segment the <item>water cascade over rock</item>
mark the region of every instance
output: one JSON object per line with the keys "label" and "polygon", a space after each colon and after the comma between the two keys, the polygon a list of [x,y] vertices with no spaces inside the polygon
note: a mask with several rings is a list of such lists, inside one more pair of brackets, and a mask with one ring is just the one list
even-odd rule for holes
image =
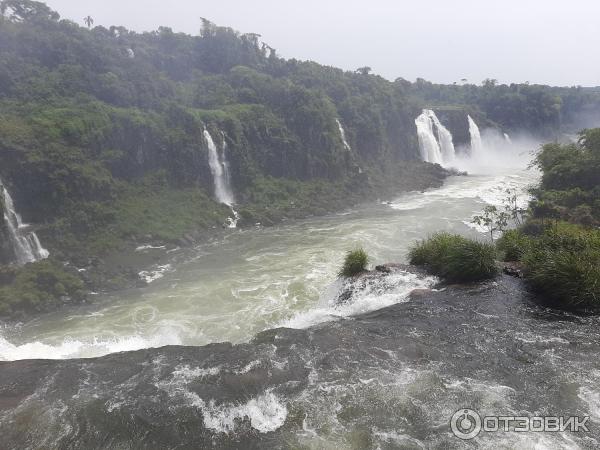
{"label": "water cascade over rock", "polygon": [[341,120],[336,119],[336,123],[337,123],[341,138],[345,149],[349,151],[352,149],[347,141],[345,131],[340,121]]}
{"label": "water cascade over rock", "polygon": [[434,111],[425,108],[422,113],[415,120],[418,136],[420,150],[422,158],[425,162],[436,163],[445,166],[452,163],[455,158],[455,150],[453,142],[452,135],[448,129],[441,124]]}
{"label": "water cascade over rock", "polygon": [[16,212],[13,200],[9,193],[0,180],[0,195],[3,208],[3,218],[10,242],[14,254],[15,262],[20,265],[41,260],[48,257],[49,253],[41,244],[35,232],[29,229],[28,225],[23,223],[20,215]]}
{"label": "water cascade over rock", "polygon": [[235,228],[239,218],[238,214],[233,207],[235,201],[233,191],[231,185],[231,180],[228,160],[226,155],[227,145],[224,137],[221,152],[219,152],[217,147],[208,130],[205,129],[203,133],[208,148],[209,166],[213,179],[215,190],[215,198],[220,202],[230,207],[234,217],[228,219],[228,227]]}
{"label": "water cascade over rock", "polygon": [[483,145],[481,136],[479,128],[475,122],[470,115],[467,115],[469,126],[469,130],[471,141],[471,147],[470,151],[472,157],[476,156],[481,155],[483,149]]}

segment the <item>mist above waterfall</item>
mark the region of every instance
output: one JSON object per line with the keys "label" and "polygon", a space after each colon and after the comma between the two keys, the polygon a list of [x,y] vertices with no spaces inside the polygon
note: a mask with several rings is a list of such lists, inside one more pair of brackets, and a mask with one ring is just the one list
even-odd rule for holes
{"label": "mist above waterfall", "polygon": [[433,110],[425,109],[415,120],[421,157],[424,161],[472,173],[492,173],[499,169],[525,167],[532,158],[533,151],[541,144],[530,137],[523,134],[511,138],[507,133],[492,128],[481,130],[474,119],[470,115],[466,116],[470,138],[469,145],[455,148],[451,132],[442,124]]}

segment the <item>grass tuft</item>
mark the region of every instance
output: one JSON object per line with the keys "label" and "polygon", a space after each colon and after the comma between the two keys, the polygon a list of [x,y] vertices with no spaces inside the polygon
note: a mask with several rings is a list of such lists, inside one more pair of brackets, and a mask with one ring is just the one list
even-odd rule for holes
{"label": "grass tuft", "polygon": [[461,236],[442,232],[435,234],[427,239],[417,242],[411,249],[409,253],[409,260],[411,264],[424,267],[432,273],[449,282],[473,282],[492,278],[498,274],[498,268],[496,264],[496,250],[493,245],[470,240]]}
{"label": "grass tuft", "polygon": [[339,276],[344,277],[351,277],[356,275],[366,270],[369,259],[368,254],[361,248],[360,248],[347,252],[342,268],[339,272]]}

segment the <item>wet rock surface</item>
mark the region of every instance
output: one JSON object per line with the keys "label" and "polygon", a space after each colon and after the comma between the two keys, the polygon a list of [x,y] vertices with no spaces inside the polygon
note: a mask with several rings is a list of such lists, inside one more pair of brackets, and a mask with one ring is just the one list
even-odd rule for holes
{"label": "wet rock surface", "polygon": [[[30,360],[0,363],[0,432],[5,448],[287,448],[307,445],[370,448],[458,448],[481,445],[512,448],[539,445],[556,448],[571,441],[582,448],[594,448],[600,443],[598,405],[600,323],[597,317],[583,317],[545,309],[532,302],[519,280],[505,275],[496,282],[434,290],[418,289],[408,301],[350,319],[326,323],[305,330],[279,329],[263,332],[247,345],[214,344],[202,347],[168,347],[108,355],[102,358],[58,361]],[[578,434],[538,433],[486,433],[467,443],[451,435],[448,422],[455,411],[468,406],[483,414],[568,415],[591,415],[590,432]],[[382,276],[380,271],[358,279]]]}

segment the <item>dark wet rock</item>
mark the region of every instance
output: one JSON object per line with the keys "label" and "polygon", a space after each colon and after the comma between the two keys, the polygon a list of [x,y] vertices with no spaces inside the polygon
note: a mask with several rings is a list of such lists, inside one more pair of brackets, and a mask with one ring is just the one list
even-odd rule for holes
{"label": "dark wet rock", "polygon": [[[280,328],[259,333],[250,343],[235,345],[226,343],[195,347],[172,346],[110,355],[101,358],[57,361],[30,361],[0,362],[0,432],[3,448],[148,448],[302,448],[311,443],[342,447],[349,442],[368,443],[371,448],[463,448],[464,443],[451,435],[448,422],[455,410],[468,407],[489,413],[505,414],[517,411],[530,415],[549,413],[582,416],[588,414],[594,401],[600,344],[600,318],[549,310],[533,303],[521,280],[503,275],[497,281],[414,294],[411,300],[346,320],[333,321],[302,330]],[[593,449],[600,440],[600,431],[592,426],[589,433],[549,433],[542,437],[550,449],[567,445]],[[474,445],[492,448],[523,448],[539,437],[518,433],[481,433]],[[398,445],[390,445],[390,436],[398,436]],[[365,279],[382,274],[368,274]]]}
{"label": "dark wet rock", "polygon": [[523,264],[519,262],[515,261],[516,262],[504,262],[502,268],[503,273],[507,274],[507,275],[519,278],[523,278]]}

